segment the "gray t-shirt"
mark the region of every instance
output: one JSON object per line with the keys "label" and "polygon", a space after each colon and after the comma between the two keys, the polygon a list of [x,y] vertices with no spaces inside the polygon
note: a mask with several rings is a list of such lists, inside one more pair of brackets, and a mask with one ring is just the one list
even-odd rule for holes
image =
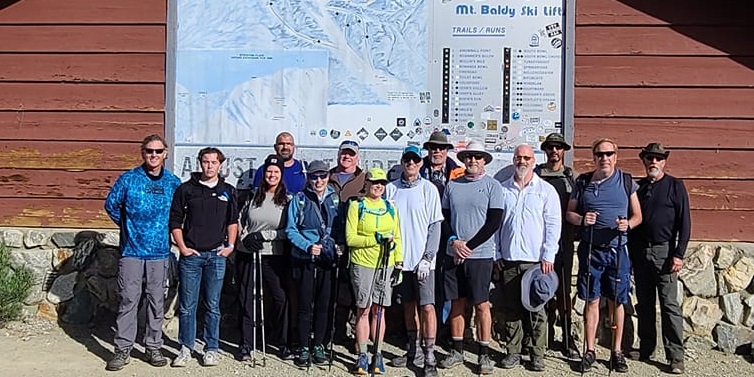
{"label": "gray t-shirt", "polygon": [[[491,208],[503,209],[504,205],[502,188],[499,182],[490,176],[486,175],[479,179],[472,181],[464,177],[449,182],[442,199],[442,208],[451,210],[450,226],[456,236],[461,240],[467,241],[473,237],[486,222],[487,210]],[[496,249],[494,235],[474,249],[469,259],[481,259],[494,258]],[[449,256],[454,254],[449,246],[446,251]]]}
{"label": "gray t-shirt", "polygon": [[[285,232],[284,206],[277,206],[273,201],[273,193],[266,193],[265,199],[262,203],[260,207],[256,207],[252,204],[247,207],[248,214],[246,224],[239,224],[243,227],[242,236],[255,232],[261,232],[265,240],[263,248],[259,253],[267,255],[271,254],[276,255],[283,255],[285,246],[284,241],[286,239]],[[242,243],[241,239],[238,243]]]}

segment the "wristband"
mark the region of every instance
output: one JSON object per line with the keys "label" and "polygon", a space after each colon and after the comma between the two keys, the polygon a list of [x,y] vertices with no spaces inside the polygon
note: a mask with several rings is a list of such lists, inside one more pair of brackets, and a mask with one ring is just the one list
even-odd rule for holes
{"label": "wristband", "polygon": [[234,248],[234,244],[232,243],[227,243],[229,244],[225,247],[228,248]]}
{"label": "wristband", "polygon": [[453,241],[458,240],[458,237],[454,235],[453,235],[449,237],[448,242],[450,245]]}

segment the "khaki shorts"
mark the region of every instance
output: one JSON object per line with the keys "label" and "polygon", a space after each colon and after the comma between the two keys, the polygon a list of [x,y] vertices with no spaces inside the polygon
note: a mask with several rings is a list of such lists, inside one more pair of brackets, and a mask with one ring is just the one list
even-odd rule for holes
{"label": "khaki shorts", "polygon": [[383,277],[382,271],[371,268],[358,265],[352,263],[350,271],[351,279],[356,301],[356,308],[365,309],[369,307],[374,303],[379,304],[386,307],[391,305],[392,287],[390,283],[390,279],[394,266],[388,266],[386,272]]}

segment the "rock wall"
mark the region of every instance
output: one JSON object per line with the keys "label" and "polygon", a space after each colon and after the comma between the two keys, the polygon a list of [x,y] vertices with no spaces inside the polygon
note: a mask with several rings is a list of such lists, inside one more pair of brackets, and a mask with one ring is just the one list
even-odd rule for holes
{"label": "rock wall", "polygon": [[[37,315],[77,324],[90,322],[100,310],[117,311],[118,300],[116,276],[120,254],[118,248],[119,241],[118,232],[113,230],[91,231],[27,228],[0,228],[0,240],[10,248],[13,266],[24,265],[33,271],[35,284],[30,295],[24,302],[24,315]],[[683,270],[679,274],[678,287],[684,321],[685,344],[688,349],[718,349],[727,353],[749,352],[754,336],[754,244],[721,244],[701,243],[688,250]],[[177,325],[173,320],[177,296],[177,276],[171,273],[166,290],[165,326],[169,333],[174,333]],[[633,306],[637,302],[632,294],[632,305],[626,308],[628,314],[624,334],[624,349],[638,348],[637,319]],[[574,336],[580,343],[583,326],[582,319],[584,302],[574,297]],[[601,344],[609,346],[611,336],[607,309],[603,308],[603,321],[598,334]],[[660,323],[658,307],[657,313],[658,335]],[[575,275],[571,282],[575,293]]]}

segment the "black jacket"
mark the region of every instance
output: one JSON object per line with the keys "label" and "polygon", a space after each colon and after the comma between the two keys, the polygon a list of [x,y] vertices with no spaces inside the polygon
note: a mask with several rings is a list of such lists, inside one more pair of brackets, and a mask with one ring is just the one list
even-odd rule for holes
{"label": "black jacket", "polygon": [[185,245],[198,251],[208,251],[224,245],[227,238],[227,226],[238,222],[239,214],[238,210],[236,189],[221,178],[215,187],[210,188],[200,183],[201,173],[192,173],[190,180],[181,184],[174,193],[170,211],[169,224],[170,230],[182,228]]}

